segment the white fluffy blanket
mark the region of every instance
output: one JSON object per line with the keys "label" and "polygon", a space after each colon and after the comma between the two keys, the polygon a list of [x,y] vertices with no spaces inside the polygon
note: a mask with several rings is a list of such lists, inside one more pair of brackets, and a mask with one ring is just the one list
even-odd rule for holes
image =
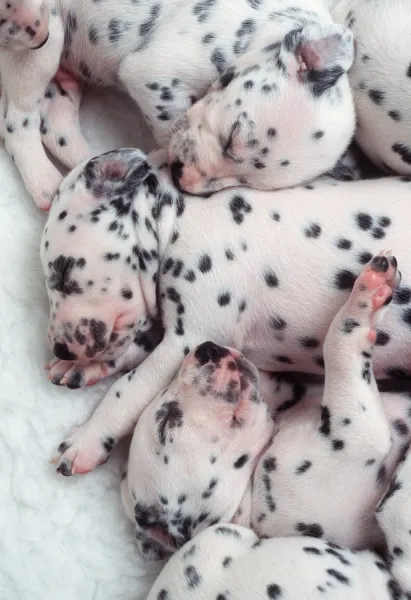
{"label": "white fluffy blanket", "polygon": [[[4,150],[0,148],[0,600],[139,600],[144,598],[155,574],[153,567],[149,572],[139,557],[133,538],[133,526],[124,515],[119,494],[119,484],[127,447],[119,448],[105,465],[83,477],[63,478],[55,473],[55,467],[49,463],[50,456],[71,427],[84,422],[106,389],[107,383],[85,390],[73,391],[53,386],[45,377],[43,366],[51,356],[46,336],[48,305],[39,257],[39,242],[45,219],[25,191],[15,167]],[[140,147],[146,150],[153,148],[152,139],[136,106],[129,100],[113,94],[98,95],[90,93],[85,98],[82,109],[83,131],[96,153],[124,146]]]}

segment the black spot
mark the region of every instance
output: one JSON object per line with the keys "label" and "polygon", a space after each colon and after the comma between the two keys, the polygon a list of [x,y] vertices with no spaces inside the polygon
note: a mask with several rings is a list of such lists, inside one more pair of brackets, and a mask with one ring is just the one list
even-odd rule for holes
{"label": "black spot", "polygon": [[215,530],[215,534],[222,535],[226,537],[230,537],[238,539],[242,538],[241,537],[240,533],[235,529],[231,527],[223,525],[218,527]]}
{"label": "black spot", "polygon": [[401,121],[401,113],[397,110],[392,110],[388,111],[388,116],[392,119],[397,122]]}
{"label": "black spot", "polygon": [[315,139],[319,139],[323,137],[324,135],[324,131],[317,131],[313,134],[313,138]]}
{"label": "black spot", "polygon": [[210,271],[212,267],[212,262],[211,257],[207,254],[205,254],[200,257],[198,265],[200,272],[205,273]]}
{"label": "black spot", "polygon": [[368,94],[370,98],[375,104],[380,105],[382,104],[385,98],[385,95],[383,91],[370,89],[368,93]]}
{"label": "black spot", "polygon": [[319,549],[315,547],[304,547],[303,549],[305,553],[316,555],[322,555],[322,551]]}
{"label": "black spot", "polygon": [[65,210],[61,212],[58,216],[58,220],[64,220],[64,219],[67,215],[67,211]]}
{"label": "black spot", "polygon": [[278,287],[279,283],[277,276],[271,268],[269,268],[264,271],[263,276],[266,283],[268,287],[273,288]]}
{"label": "black spot", "polygon": [[300,522],[295,527],[296,531],[301,533],[305,536],[309,536],[319,538],[321,538],[324,534],[323,528],[318,524],[307,524]]}
{"label": "black spot", "polygon": [[379,330],[377,331],[376,344],[376,345],[383,346],[387,345],[388,344],[390,340],[390,337],[386,332]]}
{"label": "black spot", "polygon": [[352,333],[355,328],[360,326],[359,322],[352,318],[348,318],[344,321],[343,321],[341,329],[343,333]]}
{"label": "black spot", "polygon": [[334,283],[337,288],[342,291],[347,290],[351,290],[356,280],[356,276],[353,272],[346,269],[340,269],[336,274],[334,279]]}
{"label": "black spot", "polygon": [[267,587],[267,597],[271,600],[277,600],[281,598],[282,598],[282,590],[280,586],[276,584],[269,584]]}
{"label": "black spot", "polygon": [[115,441],[113,437],[109,436],[102,441],[102,445],[106,451],[108,453],[110,453],[112,451]]}
{"label": "black spot", "polygon": [[221,307],[226,306],[230,303],[231,299],[231,294],[228,292],[226,292],[219,295],[217,301],[218,299],[218,303]]}
{"label": "black spot", "polygon": [[319,430],[319,432],[323,435],[327,437],[330,435],[331,428],[331,424],[330,419],[331,417],[329,409],[327,406],[322,406],[321,409],[321,424]]}
{"label": "black spot", "polygon": [[48,280],[48,285],[51,290],[55,290],[67,295],[78,294],[82,294],[83,291],[76,280],[72,278],[73,272],[76,266],[82,268],[81,266],[75,258],[61,255],[56,259],[48,264],[50,269]]}
{"label": "black spot", "polygon": [[333,450],[338,451],[343,449],[345,444],[344,444],[343,440],[337,439],[336,439],[332,441],[332,444]]}
{"label": "black spot", "polygon": [[306,472],[312,465],[312,462],[307,460],[306,459],[296,470],[296,474],[302,474]]}
{"label": "black spot", "polygon": [[60,147],[62,147],[67,146],[67,142],[68,143],[66,138],[62,136],[61,135],[58,139],[58,143]]}
{"label": "black spot", "polygon": [[393,297],[393,299],[394,303],[399,304],[408,304],[411,300],[411,288],[407,287],[400,287],[394,292]]}
{"label": "black spot", "polygon": [[363,252],[361,252],[358,256],[358,262],[363,265],[368,264],[371,260],[373,256],[371,252],[365,251]]}
{"label": "black spot", "polygon": [[133,294],[131,290],[126,288],[123,288],[121,291],[121,295],[123,298],[128,300],[132,298],[133,296]]}
{"label": "black spot", "polygon": [[301,346],[308,349],[315,348],[319,347],[320,343],[316,338],[312,337],[303,337],[305,338],[300,338],[299,342]]}
{"label": "black spot", "polygon": [[374,227],[371,234],[374,239],[381,239],[385,237],[385,232],[382,228],[378,227]]}
{"label": "black spot", "polygon": [[398,435],[403,437],[408,436],[409,430],[408,426],[407,425],[403,420],[399,419],[392,421],[392,425],[394,429],[397,433]]}
{"label": "black spot", "polygon": [[161,408],[156,411],[155,417],[155,421],[157,424],[159,439],[161,444],[165,445],[168,430],[171,430],[182,427],[183,423],[183,413],[177,400],[162,403]]}
{"label": "black spot", "polygon": [[204,365],[211,361],[217,364],[221,359],[229,355],[229,350],[217,345],[210,341],[208,341],[200,345],[196,348],[194,356],[200,365]]}
{"label": "black spot", "polygon": [[318,238],[321,234],[321,226],[317,224],[313,223],[308,227],[304,230],[305,236],[311,238]]}
{"label": "black spot", "polygon": [[219,74],[222,74],[227,67],[228,66],[227,62],[227,58],[225,56],[223,52],[220,48],[215,48],[212,53],[210,59],[213,64],[217,70]]}
{"label": "black spot", "polygon": [[184,278],[187,281],[191,283],[195,281],[196,280],[196,276],[193,270],[190,270],[185,273]]}
{"label": "black spot", "polygon": [[222,566],[225,568],[229,567],[231,565],[233,558],[229,556],[228,556],[226,557],[225,557],[222,563]]}
{"label": "black spot", "polygon": [[263,464],[263,469],[267,472],[272,472],[276,470],[277,462],[276,463],[276,458],[272,456],[269,456],[264,459]]}
{"label": "black spot", "polygon": [[234,468],[238,469],[244,466],[248,460],[249,458],[248,454],[243,454],[236,460],[234,464]]}
{"label": "black spot", "polygon": [[408,308],[404,310],[402,314],[402,319],[407,325],[411,327],[411,308]]}
{"label": "black spot", "polygon": [[90,43],[94,45],[97,44],[98,40],[98,35],[97,28],[93,26],[90,26],[88,32],[88,36]]}
{"label": "black spot", "polygon": [[341,583],[348,585],[350,584],[350,580],[343,574],[335,569],[327,569],[327,573],[332,577]]}
{"label": "black spot", "polygon": [[184,573],[188,587],[191,589],[194,589],[200,585],[202,578],[193,565],[190,565],[185,568]]}
{"label": "black spot", "polygon": [[357,224],[360,229],[365,230],[369,230],[373,225],[373,220],[372,218],[369,214],[362,212],[355,214],[355,219]]}
{"label": "black spot", "polygon": [[351,249],[352,245],[352,242],[349,240],[345,238],[339,238],[336,243],[336,246],[340,249],[344,250],[348,250]]}
{"label": "black spot", "polygon": [[392,148],[393,152],[399,155],[403,162],[409,165],[411,165],[411,148],[405,144],[398,142],[392,146]]}
{"label": "black spot", "polygon": [[314,363],[321,368],[324,369],[325,363],[324,364],[324,359],[321,357],[314,357],[313,360]]}
{"label": "black spot", "polygon": [[286,364],[293,364],[293,362],[288,356],[284,355],[276,355],[275,354],[274,359],[281,363]]}
{"label": "black spot", "polygon": [[276,129],[272,128],[268,128],[267,131],[267,137],[271,139],[273,139],[277,134]]}
{"label": "black spot", "polygon": [[232,214],[233,219],[237,224],[241,224],[244,220],[245,214],[248,214],[253,211],[251,205],[247,202],[243,196],[239,194],[235,194],[230,200],[229,204],[229,208]]}
{"label": "black spot", "polygon": [[386,475],[386,469],[385,465],[382,464],[379,468],[378,472],[377,473],[377,483],[380,484],[380,485],[385,483]]}

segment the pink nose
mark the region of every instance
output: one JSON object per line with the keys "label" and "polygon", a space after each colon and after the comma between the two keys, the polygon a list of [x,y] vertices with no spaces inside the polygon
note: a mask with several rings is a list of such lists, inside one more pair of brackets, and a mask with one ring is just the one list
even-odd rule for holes
{"label": "pink nose", "polygon": [[195,190],[196,186],[201,182],[202,178],[201,174],[198,168],[194,165],[185,165],[183,171],[182,175],[180,178],[179,183],[181,188],[189,192]]}

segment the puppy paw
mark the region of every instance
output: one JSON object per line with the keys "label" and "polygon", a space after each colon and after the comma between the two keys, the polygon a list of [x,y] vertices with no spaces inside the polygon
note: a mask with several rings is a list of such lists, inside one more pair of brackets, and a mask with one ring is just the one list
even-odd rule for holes
{"label": "puppy paw", "polygon": [[45,172],[41,170],[41,177],[39,177],[34,181],[25,181],[26,187],[28,191],[34,199],[36,206],[42,210],[47,211],[50,209],[52,201],[64,177],[50,163],[50,168]]}
{"label": "puppy paw", "polygon": [[69,436],[61,443],[51,461],[51,463],[57,464],[56,472],[64,476],[70,476],[76,474],[86,474],[107,461],[115,443],[114,437],[108,435],[100,438],[95,435],[87,424],[73,430]]}
{"label": "puppy paw", "polygon": [[54,385],[65,386],[71,389],[77,389],[82,387],[95,385],[99,380],[104,378],[115,372],[115,368],[109,365],[109,363],[103,361],[99,362],[95,361],[84,365],[77,364],[71,361],[65,361],[57,359],[53,359],[45,368],[49,371],[47,377]]}

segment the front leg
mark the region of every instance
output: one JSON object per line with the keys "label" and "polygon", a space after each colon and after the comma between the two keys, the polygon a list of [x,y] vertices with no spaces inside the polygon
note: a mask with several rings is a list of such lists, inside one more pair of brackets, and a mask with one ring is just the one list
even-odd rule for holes
{"label": "front leg", "polygon": [[44,211],[49,209],[53,198],[63,178],[61,174],[53,165],[47,156],[41,141],[40,130],[41,117],[37,107],[30,111],[25,110],[6,100],[4,141],[6,149],[19,171],[27,190],[33,198],[37,206]]}
{"label": "front leg", "polygon": [[[138,419],[145,408],[163,388],[168,385],[178,370],[184,354],[184,348],[187,342],[184,337],[184,342],[172,334],[168,334],[163,340],[141,365],[114,383],[105,396],[89,420],[82,426],[74,430],[59,447],[53,461],[58,463],[57,472],[67,476],[77,473],[85,474],[106,461],[115,443],[133,431]],[[199,341],[191,340],[191,346],[197,345]]]}
{"label": "front leg", "polygon": [[49,31],[49,39],[41,49],[18,52],[2,49],[0,56],[0,68],[3,97],[4,139],[6,149],[14,161],[22,177],[26,187],[40,208],[47,210],[56,191],[62,180],[62,176],[47,157],[41,141],[40,126],[40,109],[46,88],[57,70],[63,45],[63,27],[59,16],[54,14],[50,16]]}

